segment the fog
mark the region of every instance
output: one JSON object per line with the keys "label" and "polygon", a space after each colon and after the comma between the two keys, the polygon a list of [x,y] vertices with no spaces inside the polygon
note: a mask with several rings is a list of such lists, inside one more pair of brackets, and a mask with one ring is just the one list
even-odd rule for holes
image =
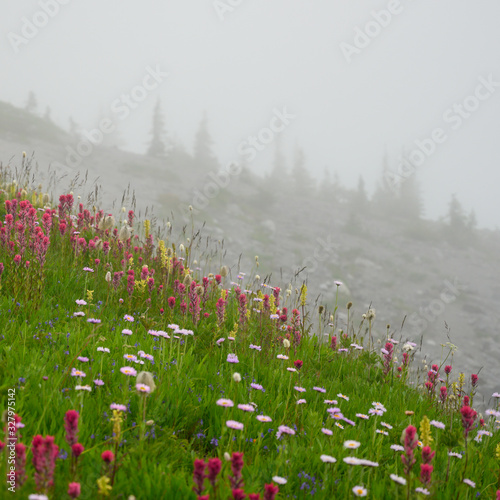
{"label": "fog", "polygon": [[[191,152],[196,131],[205,111],[217,156],[222,165],[239,160],[241,143],[269,124],[275,110],[285,110],[294,117],[281,135],[284,154],[289,161],[297,144],[304,150],[306,165],[319,181],[326,166],[348,186],[354,186],[362,174],[371,193],[381,175],[383,156],[397,173],[403,151],[408,155],[420,144],[428,144],[424,162],[415,168],[423,196],[426,218],[442,217],[454,192],[467,211],[474,209],[481,227],[498,227],[497,191],[500,180],[498,137],[500,130],[500,47],[498,29],[500,6],[497,0],[474,2],[462,0],[394,0],[354,2],[335,0],[299,0],[249,1],[239,0],[103,1],[48,0],[30,1],[6,0],[2,1],[0,60],[4,71],[0,87],[0,99],[24,108],[29,91],[35,92],[40,110],[50,105],[52,121],[67,130],[70,115],[84,130],[96,127],[103,116],[115,116],[123,149],[144,154],[150,140],[151,118],[157,99],[161,99],[167,133]],[[142,82],[149,69],[169,73],[138,102],[133,102],[126,117],[116,114],[116,102]],[[262,149],[250,168],[263,176],[272,166],[273,145]],[[439,143],[425,143],[438,128]]]}

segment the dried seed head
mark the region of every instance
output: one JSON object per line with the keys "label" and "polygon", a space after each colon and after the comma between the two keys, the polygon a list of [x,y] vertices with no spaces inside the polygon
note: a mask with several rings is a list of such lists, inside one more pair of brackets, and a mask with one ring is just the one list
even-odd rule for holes
{"label": "dried seed head", "polygon": [[188,272],[188,274],[186,274],[183,280],[183,284],[187,287],[189,287],[193,281],[191,276]]}
{"label": "dried seed head", "polygon": [[323,314],[324,310],[324,306],[320,305],[318,308],[318,311],[319,315]]}
{"label": "dried seed head", "polygon": [[115,221],[114,217],[110,214],[110,215],[104,217],[104,229],[107,230],[112,229],[115,225]]}
{"label": "dried seed head", "polygon": [[352,307],[353,303],[351,301],[347,303],[347,306],[346,306],[349,311]]}
{"label": "dried seed head", "polygon": [[128,224],[125,220],[120,231],[119,236],[120,241],[124,242],[131,238],[132,234],[132,230],[133,229],[129,228]]}
{"label": "dried seed head", "polygon": [[199,296],[201,296],[203,294],[203,290],[204,291],[202,286],[197,286],[195,290],[196,294]]}
{"label": "dried seed head", "polygon": [[136,378],[136,383],[139,384],[143,384],[149,386],[150,390],[150,394],[151,393],[155,390],[156,386],[153,375],[151,372],[146,371],[142,371],[140,372],[139,372]]}
{"label": "dried seed head", "polygon": [[223,277],[226,277],[228,275],[229,271],[228,267],[227,266],[223,266],[220,271],[220,275]]}
{"label": "dried seed head", "polygon": [[376,316],[375,311],[375,309],[369,309],[366,314],[366,318],[370,321],[374,320]]}

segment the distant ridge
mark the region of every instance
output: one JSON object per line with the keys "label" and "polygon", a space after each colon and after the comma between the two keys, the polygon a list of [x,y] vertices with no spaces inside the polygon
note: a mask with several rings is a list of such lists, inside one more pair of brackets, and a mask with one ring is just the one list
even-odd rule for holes
{"label": "distant ridge", "polygon": [[23,109],[16,107],[11,104],[0,101],[0,136],[9,139],[15,139],[23,141],[31,141],[34,139],[44,140],[57,143],[70,140],[70,135],[51,121],[33,114]]}

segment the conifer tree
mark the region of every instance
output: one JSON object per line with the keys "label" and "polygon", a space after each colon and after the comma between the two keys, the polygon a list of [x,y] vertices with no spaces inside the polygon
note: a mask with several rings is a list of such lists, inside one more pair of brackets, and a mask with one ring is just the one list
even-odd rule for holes
{"label": "conifer tree", "polygon": [[286,188],[288,184],[288,175],[287,171],[286,160],[282,150],[282,139],[281,134],[277,134],[275,138],[274,145],[274,151],[273,164],[270,179],[272,183],[279,183],[282,188]]}
{"label": "conifer tree", "polygon": [[415,173],[401,180],[399,190],[399,215],[411,220],[416,220],[420,219],[423,211],[423,205],[419,189],[418,182],[416,178],[416,173]]}
{"label": "conifer tree", "polygon": [[397,175],[390,170],[389,157],[386,151],[382,162],[382,168],[381,177],[376,185],[372,200],[374,208],[382,217],[387,217],[393,214],[396,209],[397,195],[399,191],[399,181]]}
{"label": "conifer tree", "polygon": [[152,139],[147,151],[147,155],[152,157],[161,158],[166,156],[166,147],[164,142],[165,128],[164,120],[161,109],[161,104],[160,99],[158,99],[153,113],[152,127],[151,131]]}
{"label": "conifer tree", "polygon": [[466,217],[463,208],[456,195],[457,194],[453,194],[448,207],[448,212],[447,217],[451,234],[457,234],[464,231],[466,227]]}
{"label": "conifer tree", "polygon": [[32,114],[36,113],[38,105],[37,99],[35,93],[31,90],[28,95],[28,98],[26,103],[25,110]]}
{"label": "conifer tree", "polygon": [[294,155],[294,162],[292,171],[292,175],[294,190],[296,195],[300,195],[308,197],[314,194],[315,188],[314,181],[310,175],[305,165],[305,158],[303,150],[297,146]]}
{"label": "conifer tree", "polygon": [[195,167],[207,173],[214,170],[218,170],[219,166],[219,163],[215,155],[212,150],[212,147],[214,143],[210,135],[208,128],[208,119],[207,114],[205,111],[204,113],[195,137],[194,152]]}
{"label": "conifer tree", "polygon": [[320,185],[319,192],[321,198],[326,201],[333,201],[335,194],[333,190],[333,184],[331,179],[331,175],[329,169],[325,166],[323,173],[323,178]]}
{"label": "conifer tree", "polygon": [[71,136],[75,138],[79,137],[80,133],[80,129],[78,125],[70,115],[69,120],[69,132]]}

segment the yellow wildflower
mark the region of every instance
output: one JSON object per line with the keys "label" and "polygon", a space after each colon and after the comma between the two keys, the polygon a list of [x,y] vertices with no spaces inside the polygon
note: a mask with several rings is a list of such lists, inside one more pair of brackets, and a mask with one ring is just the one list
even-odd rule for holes
{"label": "yellow wildflower", "polygon": [[433,439],[431,435],[431,430],[430,421],[428,417],[426,416],[425,415],[420,423],[420,436],[424,446],[430,446]]}
{"label": "yellow wildflower", "polygon": [[98,490],[98,494],[106,497],[110,495],[112,488],[110,484],[110,478],[107,476],[103,476],[97,480]]}

